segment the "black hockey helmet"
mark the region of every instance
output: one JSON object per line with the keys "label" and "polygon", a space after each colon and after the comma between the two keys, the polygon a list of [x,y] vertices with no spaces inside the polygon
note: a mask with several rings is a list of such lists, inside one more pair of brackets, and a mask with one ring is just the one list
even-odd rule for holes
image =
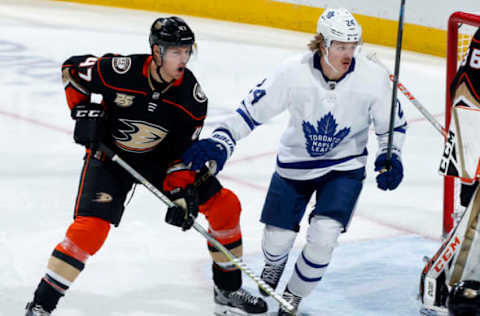
{"label": "black hockey helmet", "polygon": [[480,282],[471,280],[465,280],[457,283],[453,286],[449,294],[448,301],[448,308],[450,316],[480,316]]}
{"label": "black hockey helmet", "polygon": [[172,46],[194,45],[195,40],[194,33],[183,19],[175,16],[170,17],[162,17],[155,20],[151,27],[149,38],[150,48],[154,45],[158,45],[161,53],[163,55],[166,48]]}

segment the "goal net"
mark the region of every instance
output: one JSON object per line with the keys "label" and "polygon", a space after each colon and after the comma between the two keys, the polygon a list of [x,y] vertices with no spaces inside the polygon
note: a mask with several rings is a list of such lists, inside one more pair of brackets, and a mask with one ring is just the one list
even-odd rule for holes
{"label": "goal net", "polygon": [[[454,12],[450,17],[448,23],[447,58],[447,71],[446,94],[445,123],[446,128],[450,127],[451,115],[451,108],[452,104],[451,100],[450,85],[454,78],[458,68],[466,55],[469,45],[474,33],[480,25],[480,11],[472,13],[462,12]],[[454,222],[453,217],[455,212],[460,206],[459,194],[460,186],[460,181],[456,178],[449,176],[445,176],[444,181],[443,216],[443,235],[445,236],[453,227]]]}

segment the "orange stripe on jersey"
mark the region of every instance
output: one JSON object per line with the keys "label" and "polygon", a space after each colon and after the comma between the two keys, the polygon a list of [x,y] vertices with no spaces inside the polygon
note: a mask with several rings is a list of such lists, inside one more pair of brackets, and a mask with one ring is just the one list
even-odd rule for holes
{"label": "orange stripe on jersey", "polygon": [[75,89],[71,86],[70,85],[65,88],[65,92],[68,106],[71,109],[75,106],[81,103],[88,102],[89,102],[90,98],[89,96],[82,93]]}
{"label": "orange stripe on jersey", "polygon": [[478,40],[474,38],[472,38],[472,41],[478,43],[480,43],[480,40]]}
{"label": "orange stripe on jersey", "polygon": [[141,94],[146,96],[147,94],[147,92],[139,90],[126,89],[124,88],[116,87],[105,82],[105,81],[101,72],[100,67],[100,60],[101,60],[100,58],[97,62],[97,71],[101,80],[104,85],[105,86],[114,90],[126,92],[136,93]]}
{"label": "orange stripe on jersey", "polygon": [[182,76],[173,83],[173,86],[177,87],[180,86],[183,81],[184,75],[184,73],[182,73]]}
{"label": "orange stripe on jersey", "polygon": [[471,111],[480,111],[480,108],[475,108],[467,106],[456,106],[455,108],[467,109]]}
{"label": "orange stripe on jersey", "polygon": [[79,205],[82,194],[83,189],[85,180],[86,173],[88,166],[90,162],[91,157],[91,153],[89,151],[87,154],[87,157],[85,161],[85,165],[82,173],[80,185],[77,198],[75,209],[75,217],[77,216],[78,212]]}
{"label": "orange stripe on jersey", "polygon": [[201,120],[205,119],[206,115],[205,115],[198,117],[194,115],[190,112],[184,107],[183,106],[176,103],[172,101],[164,99],[161,100],[164,102],[173,105],[179,108],[185,112],[188,115],[195,120]]}
{"label": "orange stripe on jersey", "polygon": [[[153,57],[151,56],[149,56],[146,60],[143,66],[142,71],[142,75],[146,78],[148,78],[149,74],[149,68],[151,61],[152,63]],[[183,81],[184,75],[183,73],[182,76],[171,85],[177,87],[180,86]]]}
{"label": "orange stripe on jersey", "polygon": [[142,69],[142,73],[145,78],[148,78],[149,74],[148,70],[149,66],[152,61],[153,57],[151,56],[149,56],[146,60],[144,64]]}

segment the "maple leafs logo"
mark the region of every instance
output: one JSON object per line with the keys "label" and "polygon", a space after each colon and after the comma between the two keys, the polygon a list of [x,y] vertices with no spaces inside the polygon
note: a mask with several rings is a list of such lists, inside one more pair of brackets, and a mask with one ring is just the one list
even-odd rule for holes
{"label": "maple leafs logo", "polygon": [[337,146],[350,132],[350,127],[344,128],[336,132],[338,125],[333,115],[329,112],[317,122],[317,129],[314,125],[307,121],[303,121],[302,125],[304,134],[306,139],[306,149],[311,157],[319,157],[324,155]]}

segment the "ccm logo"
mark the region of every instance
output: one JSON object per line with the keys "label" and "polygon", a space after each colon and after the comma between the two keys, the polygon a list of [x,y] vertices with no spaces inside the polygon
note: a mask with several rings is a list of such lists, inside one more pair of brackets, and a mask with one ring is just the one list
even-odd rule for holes
{"label": "ccm logo", "polygon": [[447,246],[441,255],[440,255],[438,260],[434,267],[435,271],[438,272],[442,271],[443,268],[446,263],[452,258],[456,251],[458,246],[460,245],[460,240],[457,235],[456,237],[455,235],[454,241],[453,239]]}
{"label": "ccm logo", "polygon": [[449,157],[452,156],[452,151],[454,150],[455,142],[455,134],[451,131],[449,131],[447,141],[446,141],[443,154],[441,158],[440,166],[439,170],[442,174],[446,174],[448,166],[449,161]]}
{"label": "ccm logo", "polygon": [[104,116],[104,111],[102,110],[94,110],[92,109],[88,110],[84,109],[86,110],[77,110],[75,114],[75,117],[78,118],[99,118]]}

